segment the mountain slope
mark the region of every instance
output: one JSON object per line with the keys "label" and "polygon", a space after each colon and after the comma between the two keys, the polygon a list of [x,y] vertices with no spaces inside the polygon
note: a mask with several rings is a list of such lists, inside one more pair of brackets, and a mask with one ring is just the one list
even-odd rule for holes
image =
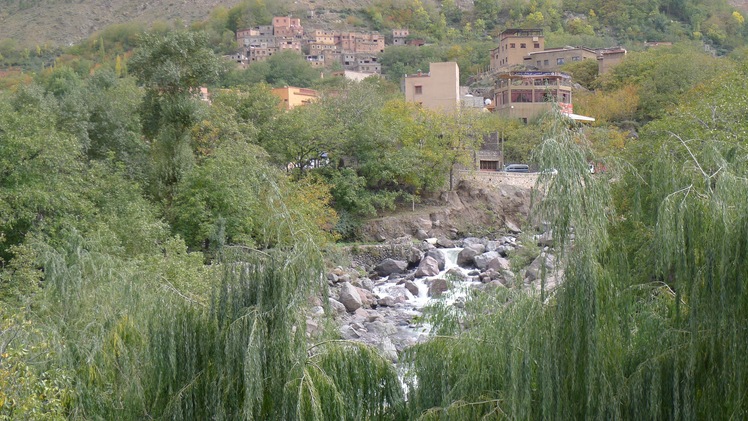
{"label": "mountain slope", "polygon": [[138,21],[148,24],[158,20],[172,21],[178,18],[187,23],[197,20],[204,20],[215,6],[222,5],[228,7],[238,4],[240,0],[94,0],[63,1],[51,0],[32,1],[0,0],[0,39],[13,38],[23,45],[31,46],[48,42],[57,45],[69,45],[85,38],[110,24]]}

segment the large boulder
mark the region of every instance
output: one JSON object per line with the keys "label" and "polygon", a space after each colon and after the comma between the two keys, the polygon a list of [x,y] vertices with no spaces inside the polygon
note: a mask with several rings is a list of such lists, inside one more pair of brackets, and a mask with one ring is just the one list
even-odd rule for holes
{"label": "large boulder", "polygon": [[446,279],[439,278],[432,281],[429,286],[428,295],[431,297],[441,297],[442,293],[448,290],[449,283]]}
{"label": "large boulder", "polygon": [[329,305],[332,311],[336,314],[342,314],[346,313],[347,309],[340,301],[336,300],[333,298],[329,297],[328,300]]}
{"label": "large boulder", "polygon": [[367,307],[371,307],[376,305],[377,299],[372,292],[363,288],[354,287],[358,293],[362,303],[362,306]]}
{"label": "large boulder", "polygon": [[546,253],[542,253],[526,268],[525,275],[525,279],[529,282],[533,281],[540,278],[542,274],[543,266],[545,266],[546,273],[554,269],[554,256]]}
{"label": "large boulder", "polygon": [[417,297],[419,294],[419,289],[417,285],[411,281],[406,281],[403,285],[413,296]]}
{"label": "large boulder", "polygon": [[485,245],[484,240],[476,237],[466,237],[463,241],[463,247],[472,247],[476,245],[480,245],[485,247]]}
{"label": "large boulder", "polygon": [[457,257],[457,265],[461,267],[470,267],[474,265],[474,258],[483,252],[478,250],[472,247],[467,247],[460,251]]}
{"label": "large boulder", "polygon": [[385,259],[376,266],[375,266],[374,270],[378,275],[383,277],[388,276],[392,274],[396,274],[403,273],[407,270],[408,263],[405,261],[388,258]]}
{"label": "large boulder", "polygon": [[347,311],[352,313],[363,306],[362,300],[357,288],[348,282],[347,282],[342,285],[339,296],[339,300],[345,307]]}
{"label": "large boulder", "polygon": [[489,262],[487,267],[496,271],[501,272],[511,270],[509,260],[499,256]]}
{"label": "large boulder", "polygon": [[477,268],[482,270],[487,268],[489,263],[496,258],[500,257],[499,253],[495,251],[491,251],[486,253],[481,254],[474,257],[474,264]]}
{"label": "large boulder", "polygon": [[439,237],[437,240],[436,245],[443,248],[452,248],[455,246],[453,241],[445,237]]}
{"label": "large boulder", "polygon": [[433,257],[427,256],[423,259],[422,259],[415,273],[415,277],[420,277],[435,276],[439,274],[439,263]]}
{"label": "large boulder", "polygon": [[422,260],[424,256],[424,252],[417,247],[411,247],[409,255],[407,257],[407,261],[409,265],[413,265],[413,266],[417,264]]}
{"label": "large boulder", "polygon": [[445,278],[455,281],[465,281],[469,278],[468,277],[461,269],[454,267],[448,270],[445,274]]}
{"label": "large boulder", "polygon": [[444,253],[440,250],[438,249],[431,249],[427,251],[426,256],[432,258],[438,262],[438,266],[439,270],[444,270],[445,268],[446,261],[446,257]]}

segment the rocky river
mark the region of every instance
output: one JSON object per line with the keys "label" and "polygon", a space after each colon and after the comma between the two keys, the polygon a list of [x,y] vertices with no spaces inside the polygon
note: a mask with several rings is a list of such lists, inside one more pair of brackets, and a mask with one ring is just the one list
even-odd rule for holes
{"label": "rocky river", "polygon": [[[353,261],[350,267],[337,267],[327,274],[329,287],[328,311],[332,311],[340,333],[344,339],[360,341],[377,347],[388,358],[395,362],[402,350],[428,338],[430,326],[422,318],[424,308],[438,301],[459,311],[469,294],[496,288],[524,288],[530,293],[538,290],[540,273],[544,263],[547,275],[545,285],[547,291],[553,290],[564,275],[552,253],[552,234],[544,233],[530,237],[537,246],[538,254],[528,266],[517,269],[511,267],[509,257],[523,247],[516,232],[493,239],[471,237],[453,241],[445,238],[430,238],[420,241],[407,237],[396,239],[385,244],[358,246],[351,250]],[[308,328],[312,332],[319,328],[320,316],[324,314],[325,307],[318,303],[308,321]]]}

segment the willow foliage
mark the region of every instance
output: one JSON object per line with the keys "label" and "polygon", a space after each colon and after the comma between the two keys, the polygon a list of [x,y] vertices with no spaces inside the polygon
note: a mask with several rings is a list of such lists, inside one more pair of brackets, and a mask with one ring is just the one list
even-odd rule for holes
{"label": "willow foliage", "polygon": [[310,336],[306,330],[308,301],[314,294],[324,295],[321,254],[310,231],[312,223],[284,206],[281,187],[271,183],[263,199],[274,205],[275,214],[266,216],[265,234],[278,247],[264,250],[226,245],[220,249],[214,265],[204,266],[199,255],[185,253],[185,244],[178,240],[164,244],[162,260],[149,256],[130,257],[112,253],[106,240],[74,231],[66,232],[55,246],[38,244],[46,286],[36,301],[36,315],[59,356],[49,362],[72,373],[69,414],[72,419],[121,419],[326,420],[393,419],[402,407],[402,390],[393,366],[374,349],[362,345]]}
{"label": "willow foliage", "polygon": [[538,215],[552,230],[565,281],[554,291],[534,294],[515,288],[471,298],[463,313],[451,312],[460,323],[443,323],[442,335],[411,349],[406,356],[409,413],[412,418],[461,420],[518,418],[523,419],[664,419],[742,418],[746,416],[746,368],[748,299],[744,284],[748,278],[748,152],[743,145],[712,140],[683,140],[674,134],[656,139],[645,165],[621,166],[623,173],[590,175],[587,164],[589,153],[576,133],[559,124],[546,138],[536,157],[542,168],[553,168],[539,185],[545,193]]}

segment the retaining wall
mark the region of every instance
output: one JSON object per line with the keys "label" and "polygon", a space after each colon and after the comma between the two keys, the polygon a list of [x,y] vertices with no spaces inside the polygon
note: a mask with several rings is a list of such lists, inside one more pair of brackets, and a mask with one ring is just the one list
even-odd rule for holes
{"label": "retaining wall", "polygon": [[534,187],[540,174],[536,173],[511,173],[500,171],[466,171],[458,171],[455,178],[458,180],[464,180],[481,187],[496,187],[506,185],[530,189]]}

